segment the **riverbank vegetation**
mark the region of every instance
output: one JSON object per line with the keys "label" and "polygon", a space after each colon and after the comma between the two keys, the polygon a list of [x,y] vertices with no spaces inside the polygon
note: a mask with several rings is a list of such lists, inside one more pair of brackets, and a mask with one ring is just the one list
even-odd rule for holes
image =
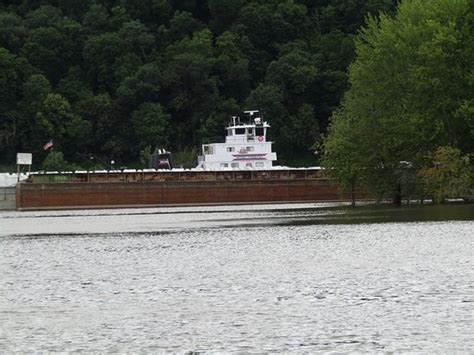
{"label": "riverbank vegetation", "polygon": [[378,196],[393,196],[394,202],[400,203],[402,198],[416,197],[421,198],[428,197],[440,202],[450,197],[460,197],[473,187],[473,166],[471,161],[474,145],[474,46],[474,2],[467,0],[406,0],[401,2],[394,17],[383,14],[377,17],[371,17],[356,38],[356,57],[349,70],[350,89],[345,94],[339,109],[332,114],[329,132],[323,143],[324,154],[323,163],[346,191],[353,191],[358,188],[368,189]]}

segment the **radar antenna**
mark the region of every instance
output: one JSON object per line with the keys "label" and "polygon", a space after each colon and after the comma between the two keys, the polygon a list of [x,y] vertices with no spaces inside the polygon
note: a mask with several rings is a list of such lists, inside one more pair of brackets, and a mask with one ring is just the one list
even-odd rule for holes
{"label": "radar antenna", "polygon": [[254,114],[259,112],[259,110],[247,110],[249,111],[245,111],[243,112],[250,115],[250,117],[253,117]]}

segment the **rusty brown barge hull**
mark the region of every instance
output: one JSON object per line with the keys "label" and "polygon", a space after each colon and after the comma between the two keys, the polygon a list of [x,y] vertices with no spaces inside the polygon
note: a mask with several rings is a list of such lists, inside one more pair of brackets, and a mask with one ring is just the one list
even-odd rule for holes
{"label": "rusty brown barge hull", "polygon": [[16,208],[21,210],[130,207],[184,205],[203,205],[222,204],[337,201],[347,200],[347,196],[341,196],[337,185],[325,176],[321,170],[313,169],[287,169],[283,170],[249,171],[168,171],[70,173],[46,174],[34,174],[27,181],[17,185]]}

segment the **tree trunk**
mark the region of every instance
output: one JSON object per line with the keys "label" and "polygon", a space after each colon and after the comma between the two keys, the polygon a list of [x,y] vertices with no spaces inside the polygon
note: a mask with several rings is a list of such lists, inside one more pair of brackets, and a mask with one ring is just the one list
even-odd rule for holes
{"label": "tree trunk", "polygon": [[355,189],[354,182],[351,187],[351,206],[355,206],[356,202],[355,204]]}
{"label": "tree trunk", "polygon": [[393,199],[393,203],[396,205],[400,206],[402,201],[401,186],[399,185],[397,185],[397,188],[394,195]]}

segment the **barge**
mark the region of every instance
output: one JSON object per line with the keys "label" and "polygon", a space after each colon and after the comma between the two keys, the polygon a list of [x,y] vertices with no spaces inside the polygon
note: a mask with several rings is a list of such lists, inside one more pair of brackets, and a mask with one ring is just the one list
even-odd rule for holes
{"label": "barge", "polygon": [[38,173],[30,175],[26,181],[16,184],[16,208],[20,210],[129,207],[225,204],[307,202],[348,200],[348,196],[341,195],[335,182],[328,178],[321,168],[298,168],[276,167],[272,164],[277,158],[276,153],[272,151],[272,142],[267,140],[267,135],[270,125],[262,119],[258,111],[245,111],[249,118],[244,122],[238,117],[232,117],[226,129],[227,134],[224,142],[204,144],[196,169],[155,169],[112,171]]}
{"label": "barge", "polygon": [[321,169],[284,169],[233,171],[194,171],[190,170],[124,171],[83,172],[75,173],[33,174],[24,182],[17,184],[16,191],[16,206],[18,210],[61,209],[85,208],[162,206],[253,203],[274,203],[347,200],[349,196],[341,196],[335,183],[326,177]]}

